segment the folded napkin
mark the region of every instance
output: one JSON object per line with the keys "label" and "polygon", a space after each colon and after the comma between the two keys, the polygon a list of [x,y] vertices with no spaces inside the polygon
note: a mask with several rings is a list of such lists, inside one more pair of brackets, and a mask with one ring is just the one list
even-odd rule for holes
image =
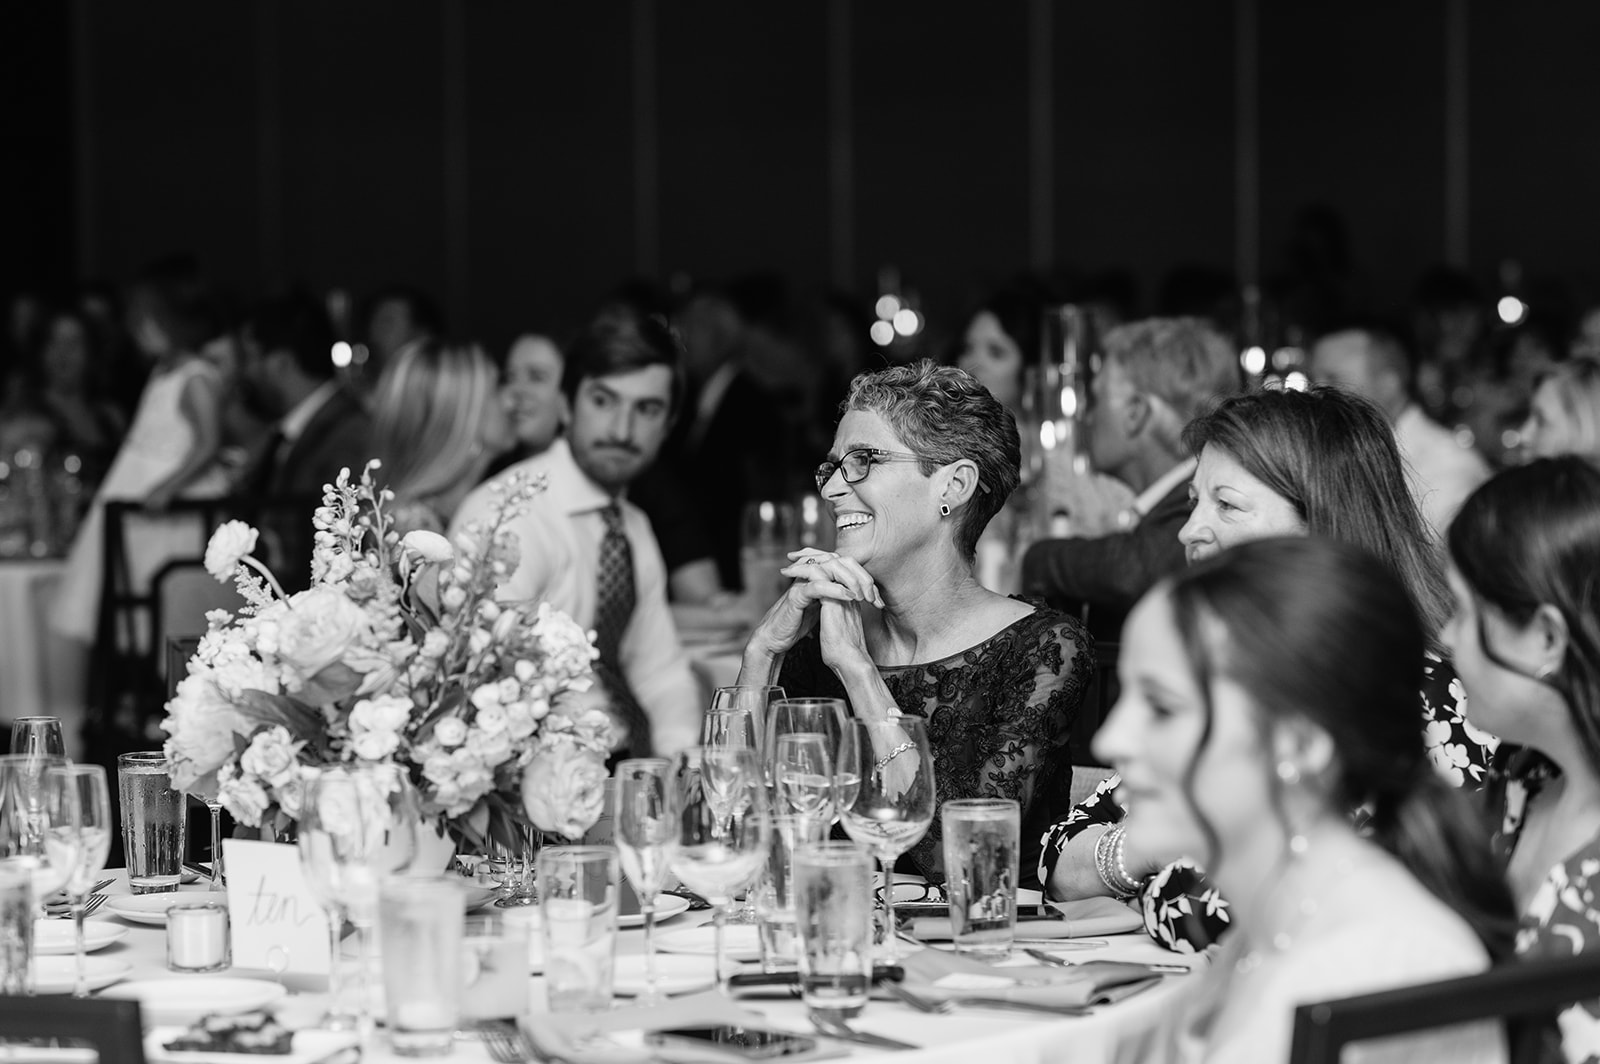
{"label": "folded napkin", "polygon": [[[1125,933],[1140,930],[1143,926],[1142,916],[1124,904],[1106,896],[1067,902],[1049,903],[1063,914],[1061,919],[1030,919],[1019,922],[1016,927],[1016,937],[1028,939],[1056,939],[1079,938]],[[922,941],[950,941],[953,937],[952,923],[948,917],[922,917],[910,921],[908,930],[912,936]]]}
{"label": "folded napkin", "polygon": [[523,1028],[539,1057],[569,1061],[573,1064],[641,1064],[660,1056],[659,1050],[641,1045],[626,1036],[630,1033],[688,1027],[731,1025],[754,1027],[769,1026],[759,1014],[745,1009],[714,990],[681,997],[655,1007],[623,1007],[601,1013],[564,1013],[530,1012]]}
{"label": "folded napkin", "polygon": [[1078,1008],[1115,1002],[1155,985],[1163,977],[1145,965],[1103,961],[1082,962],[1067,968],[1033,965],[1000,967],[941,950],[923,949],[902,960],[905,976],[902,986],[920,996],[935,1000],[980,999],[1069,1008]]}

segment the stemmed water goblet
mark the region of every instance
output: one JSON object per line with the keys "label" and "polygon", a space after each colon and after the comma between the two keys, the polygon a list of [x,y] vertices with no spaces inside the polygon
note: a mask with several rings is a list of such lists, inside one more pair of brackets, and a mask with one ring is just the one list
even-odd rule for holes
{"label": "stemmed water goblet", "polygon": [[679,753],[674,769],[681,802],[678,813],[677,847],[669,867],[686,886],[705,897],[714,906],[716,977],[725,986],[724,928],[727,921],[727,907],[736,894],[750,886],[766,861],[771,827],[761,763],[754,749],[697,747]]}
{"label": "stemmed water goblet", "polygon": [[[377,912],[379,885],[385,877],[404,871],[415,855],[416,797],[402,771],[393,764],[356,764],[327,768],[307,780],[298,830],[298,845],[307,882],[327,910],[330,929],[330,1008],[323,1025],[335,1029],[356,1029],[364,1043],[370,1033],[372,1018],[366,987],[372,965],[371,940]],[[346,920],[356,929],[358,958],[358,999],[352,1011],[343,1007],[347,989],[340,968],[341,927]]]}
{"label": "stemmed water goblet", "polygon": [[[775,700],[770,707],[765,736],[764,762],[772,785],[776,791],[780,785],[776,775],[777,747],[783,736],[793,733],[802,733],[820,736],[826,748],[829,766],[837,766],[842,745],[852,737],[847,727],[848,719],[843,698],[788,698]],[[834,794],[829,804],[828,815],[831,823],[838,823],[840,814],[838,795]],[[827,773],[830,777],[836,776],[836,768],[830,767]]]}
{"label": "stemmed water goblet", "polygon": [[[53,756],[10,755],[0,758],[0,858],[15,858],[19,867],[25,868],[31,881],[34,912],[44,897],[67,886],[79,862],[83,843],[81,831],[82,818],[77,792],[68,775],[65,758]],[[25,991],[27,958],[23,958],[21,981]],[[12,983],[4,988],[7,993],[18,992],[19,987]],[[31,920],[33,912],[16,915]]]}
{"label": "stemmed water goblet", "polygon": [[879,721],[851,720],[852,741],[841,750],[839,777],[856,777],[849,802],[841,800],[842,822],[849,835],[879,860],[883,871],[885,920],[880,957],[891,963],[897,956],[892,867],[896,859],[924,836],[932,824],[936,804],[932,760],[924,721],[904,715]]}
{"label": "stemmed water goblet", "polygon": [[[786,697],[784,689],[776,685],[733,685],[715,688],[708,716],[728,711],[748,711],[752,724],[751,734],[752,743],[757,751],[761,751],[771,704],[775,701]],[[703,742],[711,745],[711,734],[703,729]]]}
{"label": "stemmed water goblet", "polygon": [[654,940],[656,898],[665,883],[679,839],[678,807],[680,796],[671,761],[652,758],[625,760],[616,767],[616,804],[615,833],[622,869],[639,898],[644,929],[646,988],[638,1003],[642,1005],[658,1005],[665,999],[658,986]]}
{"label": "stemmed water goblet", "polygon": [[830,745],[825,734],[813,732],[791,732],[777,737],[772,763],[772,774],[775,780],[775,804],[777,813],[790,813],[809,821],[828,823],[834,815],[833,783],[836,759],[830,755]]}
{"label": "stemmed water goblet", "polygon": [[48,716],[30,716],[16,719],[11,725],[10,754],[35,754],[64,756],[65,752],[62,726],[59,718]]}
{"label": "stemmed water goblet", "polygon": [[80,854],[65,887],[71,902],[74,923],[75,969],[74,997],[89,996],[85,958],[84,927],[86,900],[107,860],[111,845],[113,829],[107,774],[102,766],[74,764],[64,769],[68,784],[75,792],[80,814],[79,832]]}

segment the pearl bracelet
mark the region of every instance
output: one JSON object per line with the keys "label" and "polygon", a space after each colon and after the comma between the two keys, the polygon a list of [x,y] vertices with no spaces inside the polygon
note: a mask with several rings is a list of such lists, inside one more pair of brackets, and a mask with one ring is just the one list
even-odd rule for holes
{"label": "pearl bracelet", "polygon": [[893,760],[902,754],[914,748],[916,744],[910,740],[906,740],[892,749],[889,753],[875,762],[877,770],[882,771]]}

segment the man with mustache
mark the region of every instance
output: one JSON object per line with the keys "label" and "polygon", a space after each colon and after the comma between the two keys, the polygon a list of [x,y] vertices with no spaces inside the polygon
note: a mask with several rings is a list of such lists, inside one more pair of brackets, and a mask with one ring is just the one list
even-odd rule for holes
{"label": "man with mustache", "polygon": [[623,497],[627,486],[655,460],[676,416],[682,393],[681,347],[665,321],[654,317],[608,316],[590,324],[571,346],[561,382],[572,412],[568,434],[540,454],[512,466],[468,495],[452,523],[453,534],[472,521],[488,522],[497,503],[493,488],[518,472],[545,476],[547,487],[510,526],[520,538],[521,562],[498,593],[503,601],[547,601],[596,633],[597,671],[622,736],[617,751],[624,756],[670,755],[699,741],[700,715],[698,690],[668,611],[666,574],[659,547],[645,514]]}

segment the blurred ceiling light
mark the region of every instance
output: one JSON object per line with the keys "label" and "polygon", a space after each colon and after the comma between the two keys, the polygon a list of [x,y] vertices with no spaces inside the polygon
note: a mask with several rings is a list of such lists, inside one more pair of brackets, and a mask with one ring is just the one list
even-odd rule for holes
{"label": "blurred ceiling light", "polygon": [[893,330],[901,336],[909,337],[916,334],[921,329],[921,320],[916,311],[908,308],[902,308],[893,315]]}
{"label": "blurred ceiling light", "polygon": [[896,317],[902,307],[900,300],[895,295],[885,294],[878,299],[875,305],[875,311],[878,318],[884,321],[889,321]]}
{"label": "blurred ceiling light", "polygon": [[342,369],[350,366],[353,359],[353,349],[349,343],[339,340],[332,345],[330,357],[334,367]]}
{"label": "blurred ceiling light", "polygon": [[1498,300],[1497,311],[1501,321],[1507,325],[1515,325],[1520,323],[1527,315],[1529,309],[1527,304],[1515,296],[1507,295]]}
{"label": "blurred ceiling light", "polygon": [[872,324],[869,331],[870,337],[874,343],[880,346],[889,346],[895,339],[895,328],[887,321],[877,321]]}
{"label": "blurred ceiling light", "polygon": [[1284,387],[1291,390],[1300,391],[1305,391],[1308,387],[1310,382],[1307,376],[1303,373],[1297,370],[1289,372],[1284,379]]}
{"label": "blurred ceiling light", "polygon": [[1265,370],[1267,358],[1265,350],[1259,346],[1252,346],[1245,349],[1240,356],[1241,365],[1245,372],[1254,375],[1261,374]]}

